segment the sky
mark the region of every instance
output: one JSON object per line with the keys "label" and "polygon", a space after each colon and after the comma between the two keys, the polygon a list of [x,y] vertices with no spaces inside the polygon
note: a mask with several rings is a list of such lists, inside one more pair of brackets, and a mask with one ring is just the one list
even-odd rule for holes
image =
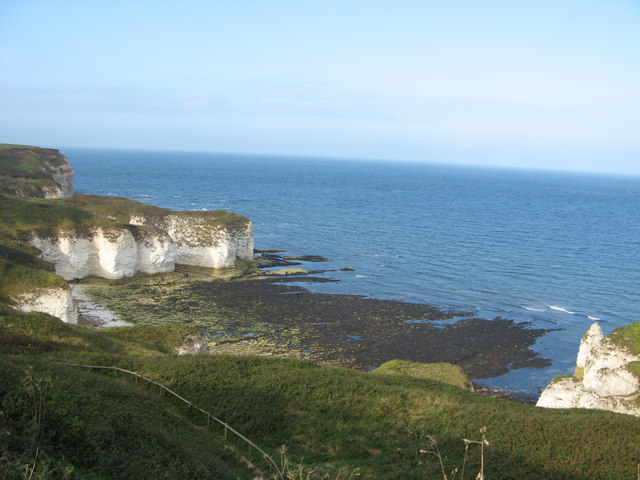
{"label": "sky", "polygon": [[133,1],[0,0],[0,142],[56,147],[88,147],[252,153],[382,159],[613,172],[640,175],[640,0],[500,0],[287,1],[281,0]]}

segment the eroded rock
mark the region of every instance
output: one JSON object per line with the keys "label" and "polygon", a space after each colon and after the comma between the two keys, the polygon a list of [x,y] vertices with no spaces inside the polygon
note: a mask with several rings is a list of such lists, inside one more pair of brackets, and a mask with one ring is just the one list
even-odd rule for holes
{"label": "eroded rock", "polygon": [[54,263],[56,272],[66,280],[79,279],[89,276],[95,276],[111,279],[117,279],[133,275],[138,272],[153,274],[170,272],[175,268],[176,250],[175,244],[165,232],[158,230],[133,233],[125,228],[95,228],[85,232],[69,231],[61,231],[57,233],[42,236],[34,235],[28,240],[29,244],[39,249],[44,260]]}
{"label": "eroded rock", "polygon": [[614,412],[640,416],[640,405],[638,401],[640,394],[640,380],[631,367],[632,362],[640,361],[640,354],[634,352],[619,340],[620,335],[604,336],[599,325],[595,322],[582,339],[576,362],[576,373],[572,376],[558,377],[543,391],[536,405],[547,408],[581,408],[609,410]]}
{"label": "eroded rock", "polygon": [[74,303],[70,287],[45,288],[35,288],[29,292],[16,295],[13,299],[15,308],[24,312],[39,312],[48,314],[56,317],[67,323],[77,323],[78,319],[78,313]]}

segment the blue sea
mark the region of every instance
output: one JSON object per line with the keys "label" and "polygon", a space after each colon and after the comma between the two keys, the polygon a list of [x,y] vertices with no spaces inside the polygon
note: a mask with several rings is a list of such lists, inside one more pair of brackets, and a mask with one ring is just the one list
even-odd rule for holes
{"label": "blue sea", "polygon": [[485,318],[500,317],[529,323],[530,327],[550,329],[533,347],[542,356],[552,360],[552,367],[540,369],[518,369],[500,377],[481,381],[487,386],[531,394],[537,393],[556,375],[572,372],[580,339],[592,322],[598,321],[606,332],[640,320],[640,177],[392,162],[217,154],[74,149],[63,149],[76,172],[75,189],[82,193],[120,196],[178,210],[229,209],[253,220],[257,249],[278,248],[295,255],[320,255],[332,258],[332,264],[320,264],[321,268],[354,267],[354,272],[335,271],[323,274],[340,282],[303,284],[305,288],[318,292],[360,294],[371,297],[426,303],[446,309],[471,311]]}

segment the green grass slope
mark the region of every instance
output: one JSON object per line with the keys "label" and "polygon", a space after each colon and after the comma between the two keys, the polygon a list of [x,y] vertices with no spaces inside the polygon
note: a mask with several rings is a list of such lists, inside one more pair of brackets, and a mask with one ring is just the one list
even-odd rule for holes
{"label": "green grass slope", "polygon": [[0,395],[2,402],[0,421],[3,427],[0,437],[0,479],[48,478],[75,479],[221,479],[230,480],[251,478],[249,471],[214,433],[191,422],[175,406],[133,383],[108,375],[99,375],[67,366],[36,359],[13,358],[9,360],[0,356]]}
{"label": "green grass slope", "polygon": [[52,273],[53,265],[40,259],[28,251],[17,247],[0,244],[0,303],[11,304],[14,297],[19,294],[28,292],[36,288],[46,288],[53,287],[64,288],[67,284],[62,278]]}
{"label": "green grass slope", "polygon": [[158,355],[172,353],[176,347],[180,346],[187,337],[199,333],[198,327],[187,325],[164,325],[157,327],[142,325],[130,327],[117,327],[98,329],[65,323],[54,317],[41,313],[24,314],[5,307],[0,307],[0,353],[16,354],[21,353],[41,353],[47,351],[65,352],[108,353],[124,355]]}
{"label": "green grass slope", "polygon": [[49,200],[23,199],[0,195],[0,238],[18,240],[33,233],[46,234],[54,234],[60,230],[81,231],[96,227],[112,227],[117,225],[113,220],[95,215],[80,209],[55,203]]}
{"label": "green grass slope", "polygon": [[407,376],[429,380],[433,380],[452,385],[468,390],[472,390],[472,386],[469,380],[460,367],[449,363],[437,363],[423,364],[414,362],[398,360],[392,360],[385,363],[370,373],[380,375],[392,375]]}
{"label": "green grass slope", "polygon": [[[363,479],[440,479],[438,459],[424,452],[432,448],[429,435],[436,437],[447,473],[462,464],[464,449],[463,438],[478,439],[480,429],[486,426],[490,445],[484,449],[485,473],[490,479],[610,479],[633,478],[640,455],[640,423],[637,418],[605,412],[579,410],[563,411],[541,409],[525,404],[481,396],[448,384],[412,376],[370,374],[291,360],[218,356],[179,357],[163,354],[164,346],[154,350],[146,343],[152,333],[147,330],[120,335],[51,322],[41,329],[36,319],[17,318],[6,318],[0,329],[0,338],[10,334],[25,345],[31,338],[41,346],[21,355],[13,354],[20,348],[0,348],[0,400],[3,404],[1,421],[10,435],[0,435],[0,446],[6,469],[20,461],[32,460],[37,448],[43,454],[42,468],[59,469],[74,467],[72,478],[224,478],[217,468],[246,479],[239,463],[224,450],[221,428],[207,428],[206,417],[151,385],[122,374],[71,367],[58,362],[116,366],[137,372],[163,384],[233,426],[276,457],[279,446],[286,444],[291,458],[333,478],[358,468]],[[34,415],[39,382],[46,382],[43,421],[35,421]],[[471,446],[467,463],[468,479],[479,471],[479,449]],[[260,456],[253,453],[253,462],[261,465]],[[247,456],[247,447],[234,443]]]}

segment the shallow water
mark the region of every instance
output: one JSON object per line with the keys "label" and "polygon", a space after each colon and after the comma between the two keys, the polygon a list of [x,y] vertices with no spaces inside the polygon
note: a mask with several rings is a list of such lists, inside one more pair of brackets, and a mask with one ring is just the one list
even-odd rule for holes
{"label": "shallow water", "polygon": [[468,311],[485,318],[501,317],[530,323],[537,328],[556,329],[540,339],[535,349],[554,363],[546,369],[521,369],[482,383],[515,391],[536,392],[554,376],[572,371],[580,338],[596,318],[607,333],[619,326],[640,320],[640,177],[627,177],[433,165],[192,153],[112,151],[63,149],[76,171],[75,183],[77,192],[122,196],[176,210],[227,209],[248,216],[254,223],[257,248],[281,248],[294,255],[317,254],[334,260],[321,268],[354,267],[354,272],[334,271],[322,275],[340,282],[302,284],[310,290],[331,293],[345,293],[431,304],[440,308]]}

